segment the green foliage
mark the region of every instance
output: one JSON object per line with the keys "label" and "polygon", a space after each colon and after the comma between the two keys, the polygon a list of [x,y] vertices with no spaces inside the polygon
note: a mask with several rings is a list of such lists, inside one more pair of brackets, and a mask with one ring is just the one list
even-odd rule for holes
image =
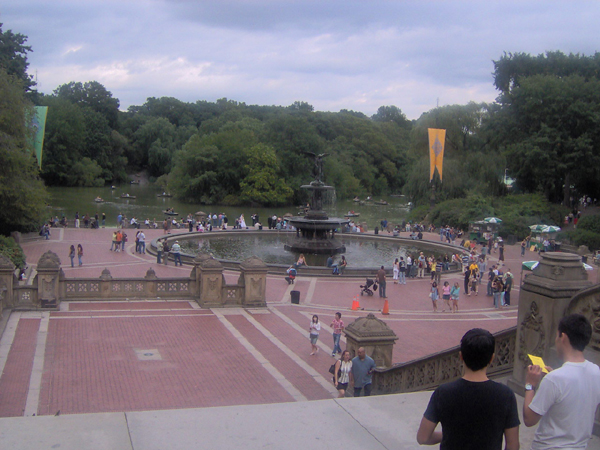
{"label": "green foliage", "polygon": [[559,233],[557,237],[558,241],[564,241],[569,242],[573,245],[577,247],[584,245],[588,247],[592,251],[600,250],[600,233],[584,229],[577,229]]}
{"label": "green foliage", "polygon": [[36,84],[32,76],[27,74],[27,69],[28,65],[27,58],[27,53],[32,51],[31,46],[24,45],[28,37],[19,33],[15,34],[10,30],[2,32],[2,23],[0,23],[0,69],[2,69],[9,75],[14,76],[20,80],[22,86],[25,91],[30,91]]}
{"label": "green foliage", "polygon": [[31,145],[33,134],[33,129],[26,125],[32,123],[33,109],[24,97],[24,90],[22,82],[16,77],[8,75],[4,70],[0,68],[0,206],[0,234],[7,235],[12,231],[28,231],[36,229],[42,216],[47,199],[47,193],[44,186],[39,177],[39,170]]}
{"label": "green foliage", "polygon": [[239,196],[240,204],[255,204],[263,206],[279,206],[289,204],[293,194],[292,190],[278,174],[278,166],[275,151],[270,147],[260,144],[251,148],[248,152],[248,162],[247,166],[248,174],[240,184],[241,191]]}
{"label": "green foliage", "polygon": [[600,214],[596,214],[598,215],[585,216],[581,218],[578,222],[577,227],[578,230],[585,230],[597,233],[600,233]]}
{"label": "green foliage", "polygon": [[12,237],[8,237],[0,235],[0,254],[6,257],[11,260],[16,267],[20,269],[26,267],[26,257],[21,247]]}

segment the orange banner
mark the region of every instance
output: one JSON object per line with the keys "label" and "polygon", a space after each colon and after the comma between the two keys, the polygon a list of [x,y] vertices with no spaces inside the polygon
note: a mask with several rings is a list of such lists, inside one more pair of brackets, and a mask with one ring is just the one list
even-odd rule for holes
{"label": "orange banner", "polygon": [[446,129],[438,129],[428,128],[429,139],[430,159],[430,182],[433,178],[435,168],[437,168],[441,182],[442,178],[443,160]]}

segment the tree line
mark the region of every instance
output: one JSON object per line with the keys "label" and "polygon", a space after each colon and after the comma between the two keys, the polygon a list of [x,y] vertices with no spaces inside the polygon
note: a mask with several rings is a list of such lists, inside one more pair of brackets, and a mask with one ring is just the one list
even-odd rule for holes
{"label": "tree line", "polygon": [[[146,170],[152,179],[184,201],[211,204],[251,204],[272,206],[304,202],[306,193],[298,188],[312,179],[312,159],[304,153],[328,153],[324,161],[325,182],[335,186],[338,198],[404,192],[415,205],[428,205],[431,196],[427,127],[447,129],[443,181],[436,175],[433,181],[437,202],[476,194],[495,197],[506,195],[505,175],[514,179],[514,192],[542,193],[549,202],[567,202],[584,194],[598,198],[599,180],[600,56],[549,52],[536,56],[520,53],[503,55],[494,64],[493,82],[499,93],[496,102],[442,106],[423,113],[417,120],[408,120],[398,106],[381,106],[372,117],[356,111],[320,112],[302,100],[287,106],[263,106],[228,100],[186,102],[170,97],[148,98],[144,104],[120,110],[119,100],[98,81],[72,81],[47,94],[36,91],[34,80],[28,74],[26,36],[3,31],[0,23],[0,98],[8,99],[5,93],[20,96],[15,108],[4,110],[12,122],[24,121],[32,105],[49,106],[41,172],[32,164],[31,177],[50,186],[98,186],[126,181],[129,173]],[[0,157],[9,158],[17,146],[25,154],[27,129],[3,128],[0,139],[17,139],[10,146],[2,142]]]}

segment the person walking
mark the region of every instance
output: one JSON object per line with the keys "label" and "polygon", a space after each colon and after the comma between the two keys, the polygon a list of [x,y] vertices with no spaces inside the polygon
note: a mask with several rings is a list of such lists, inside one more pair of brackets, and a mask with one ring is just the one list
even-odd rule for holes
{"label": "person walking", "polygon": [[69,257],[71,261],[71,267],[74,267],[74,258],[76,254],[75,246],[73,245],[70,246]]}
{"label": "person walking", "polygon": [[380,269],[377,273],[377,279],[379,286],[379,294],[380,298],[387,298],[386,293],[386,274],[383,264]]}
{"label": "person walking", "polygon": [[374,361],[371,357],[367,356],[364,347],[360,347],[357,351],[357,356],[352,359],[351,373],[354,385],[354,397],[359,397],[362,390],[364,396],[370,396],[372,388],[372,374],[376,366]]}
{"label": "person walking", "polygon": [[181,253],[181,248],[177,239],[171,248],[170,251],[173,255],[174,263],[175,263],[175,267],[177,266],[177,262],[179,262],[180,266],[182,266]]}
{"label": "person walking", "polygon": [[504,276],[505,279],[504,284],[504,302],[505,306],[510,306],[510,295],[513,283],[513,278],[512,274],[509,269]]}
{"label": "person walking", "polygon": [[81,244],[78,244],[77,248],[78,264],[79,266],[83,266],[82,265],[83,249]]}
{"label": "person walking", "polygon": [[334,344],[332,353],[332,357],[335,357],[336,353],[342,353],[340,345],[341,334],[344,328],[344,323],[341,318],[341,313],[337,311],[333,320],[330,325],[331,328],[333,328],[333,340]]}
{"label": "person walking", "polygon": [[352,371],[352,362],[350,356],[350,352],[347,350],[343,351],[340,359],[336,361],[334,371],[333,382],[336,387],[338,391],[338,398],[342,398],[345,396],[345,392],[347,391],[350,378]]}
{"label": "person walking", "polygon": [[317,315],[313,315],[309,328],[309,336],[311,344],[312,351],[310,354],[311,356],[317,354],[319,349],[317,345],[318,340],[321,327],[318,316]]}

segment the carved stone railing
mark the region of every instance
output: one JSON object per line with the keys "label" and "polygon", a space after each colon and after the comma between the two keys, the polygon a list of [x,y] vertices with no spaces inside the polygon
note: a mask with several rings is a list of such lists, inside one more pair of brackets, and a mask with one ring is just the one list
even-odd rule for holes
{"label": "carved stone railing", "polygon": [[15,285],[13,288],[13,305],[16,305],[17,309],[20,308],[29,308],[34,306],[38,304],[38,290],[37,286]]}
{"label": "carved stone railing", "polygon": [[142,278],[115,279],[104,280],[96,278],[81,278],[79,279],[73,279],[61,280],[61,290],[65,290],[63,300],[112,299],[135,298],[170,298],[193,299],[193,291],[190,286],[193,280],[178,278],[165,278],[149,280]]}
{"label": "carved stone railing", "polygon": [[[388,369],[376,369],[373,375],[373,392],[379,394],[401,393],[428,390],[432,390],[444,383],[458,379],[462,376],[462,363],[459,357],[460,346],[458,346],[439,353],[405,363],[396,365]],[[516,327],[512,327],[494,335],[496,343],[495,357],[487,372],[489,377],[493,378],[508,375],[512,373],[515,355]]]}

